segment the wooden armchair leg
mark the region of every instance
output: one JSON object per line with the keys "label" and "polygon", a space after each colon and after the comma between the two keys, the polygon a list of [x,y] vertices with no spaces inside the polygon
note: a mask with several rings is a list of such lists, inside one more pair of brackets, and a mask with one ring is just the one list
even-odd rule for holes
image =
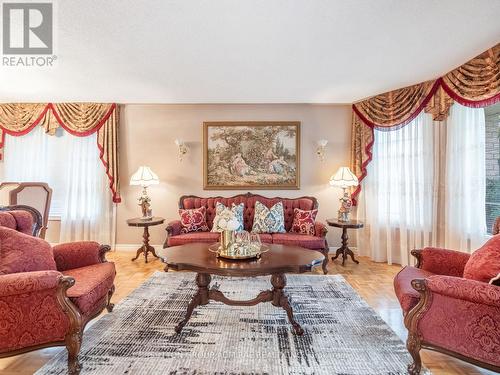
{"label": "wooden armchair leg", "polygon": [[109,291],[108,294],[108,299],[107,303],[106,308],[109,314],[110,313],[112,312],[115,305],[113,304],[115,303],[111,303],[111,299],[115,291],[115,286],[113,285]]}
{"label": "wooden armchair leg", "polygon": [[78,359],[78,355],[81,347],[82,339],[82,332],[75,332],[75,333],[68,335],[66,339],[66,346],[68,353],[68,373],[71,375],[79,375],[81,368],[81,366]]}
{"label": "wooden armchair leg", "polygon": [[420,299],[417,305],[405,316],[404,321],[405,325],[408,330],[408,336],[406,346],[413,359],[413,363],[408,366],[408,373],[411,375],[419,375],[422,367],[422,363],[420,355],[420,351],[422,347],[421,337],[418,329],[418,325],[420,320],[428,309],[432,300],[432,296],[428,288],[427,288],[425,279],[414,279],[411,283],[414,290],[419,291]]}
{"label": "wooden armchair leg", "polygon": [[80,312],[67,296],[67,290],[75,284],[75,279],[68,276],[61,276],[56,295],[59,303],[69,320],[69,329],[65,337],[65,342],[68,353],[68,373],[71,375],[76,375],[80,373],[81,366],[78,360],[78,356],[82,342],[83,328],[83,320]]}
{"label": "wooden armchair leg", "polygon": [[323,254],[325,258],[323,262],[322,263],[322,269],[324,274],[326,275],[328,272],[328,268],[327,268],[329,260],[329,247],[325,240],[325,247],[322,251]]}
{"label": "wooden armchair leg", "polygon": [[411,375],[419,375],[422,367],[422,363],[420,355],[421,346],[419,338],[412,334],[409,334],[406,345],[408,350],[411,355],[413,359],[413,363],[408,366],[408,373]]}

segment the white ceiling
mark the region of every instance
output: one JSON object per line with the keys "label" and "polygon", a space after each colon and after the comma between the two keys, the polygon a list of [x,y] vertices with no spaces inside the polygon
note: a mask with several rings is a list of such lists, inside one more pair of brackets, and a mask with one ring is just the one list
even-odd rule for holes
{"label": "white ceiling", "polygon": [[349,103],[386,91],[437,77],[500,42],[500,0],[376,0],[158,0],[152,1],[124,0],[56,1],[55,17],[57,21],[55,29],[57,64],[54,68],[17,68],[0,66],[0,101],[89,101],[131,103]]}

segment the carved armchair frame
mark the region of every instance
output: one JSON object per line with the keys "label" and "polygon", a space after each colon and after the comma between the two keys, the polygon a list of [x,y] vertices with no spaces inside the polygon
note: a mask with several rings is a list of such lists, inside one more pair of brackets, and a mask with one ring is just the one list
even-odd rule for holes
{"label": "carved armchair frame", "polygon": [[[426,349],[436,351],[459,359],[477,366],[491,370],[496,372],[500,372],[500,367],[496,366],[465,356],[461,354],[429,343],[424,340],[418,329],[419,323],[432,304],[433,292],[428,288],[426,279],[415,279],[411,281],[412,288],[419,292],[420,299],[417,305],[407,313],[404,319],[404,323],[408,331],[408,336],[406,346],[413,359],[413,363],[408,368],[409,375],[417,375],[421,373],[422,363],[420,355],[420,349]],[[422,264],[422,249],[415,249],[410,252],[417,260],[416,268],[421,268]]]}
{"label": "carved armchair frame", "polygon": [[[99,315],[106,308],[108,312],[112,312],[114,305],[111,300],[115,290],[114,284],[108,294],[106,300],[101,301],[87,317],[83,317],[79,309],[70,299],[67,294],[67,290],[75,284],[75,278],[61,275],[58,280],[58,285],[56,291],[56,298],[61,309],[68,319],[69,323],[69,327],[67,332],[63,341],[55,341],[33,346],[22,348],[7,352],[0,353],[0,358],[9,357],[49,347],[65,346],[68,352],[68,373],[71,375],[79,374],[81,366],[78,360],[78,356],[81,346],[83,334],[86,324]],[[105,255],[111,249],[109,245],[101,245],[99,249],[99,256],[101,263],[107,262]]]}

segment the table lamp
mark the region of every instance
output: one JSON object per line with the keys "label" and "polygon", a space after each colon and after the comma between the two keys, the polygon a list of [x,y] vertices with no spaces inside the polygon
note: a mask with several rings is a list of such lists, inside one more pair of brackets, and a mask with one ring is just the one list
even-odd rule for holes
{"label": "table lamp", "polygon": [[334,175],[330,179],[330,185],[332,186],[339,187],[343,189],[343,195],[340,199],[340,207],[338,213],[338,220],[342,222],[349,222],[349,214],[351,210],[352,205],[352,201],[350,197],[350,193],[346,190],[351,187],[356,186],[359,184],[358,178],[352,173],[348,167],[340,167]]}
{"label": "table lamp", "polygon": [[140,166],[136,172],[132,175],[130,181],[130,185],[139,185],[143,187],[142,194],[138,200],[141,207],[143,220],[151,220],[152,218],[151,200],[147,193],[147,187],[154,184],[159,184],[159,178],[149,167],[145,166]]}

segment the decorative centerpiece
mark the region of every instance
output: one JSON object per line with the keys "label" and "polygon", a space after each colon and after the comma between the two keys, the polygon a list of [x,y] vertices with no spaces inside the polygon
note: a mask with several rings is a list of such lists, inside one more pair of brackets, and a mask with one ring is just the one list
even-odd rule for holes
{"label": "decorative centerpiece", "polygon": [[240,224],[234,214],[231,211],[227,210],[218,215],[218,219],[217,226],[222,229],[220,237],[220,245],[223,251],[227,251],[232,244],[234,243],[235,239],[235,230],[239,228]]}
{"label": "decorative centerpiece", "polygon": [[236,232],[233,230],[224,230],[221,234],[221,242],[210,245],[209,250],[216,253],[217,257],[229,259],[245,259],[260,258],[261,254],[269,250],[268,245],[262,245],[258,234],[245,231]]}

